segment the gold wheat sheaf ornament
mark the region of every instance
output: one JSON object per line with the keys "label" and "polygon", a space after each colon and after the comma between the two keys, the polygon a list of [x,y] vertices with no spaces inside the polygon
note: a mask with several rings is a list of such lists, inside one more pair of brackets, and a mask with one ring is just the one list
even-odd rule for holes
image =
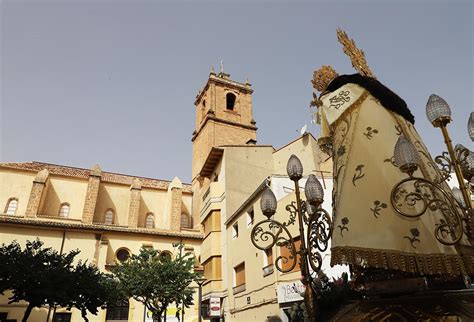
{"label": "gold wheat sheaf ornament", "polygon": [[355,44],[354,40],[348,37],[346,33],[342,29],[338,28],[337,33],[338,40],[343,46],[343,50],[346,55],[348,55],[352,63],[352,66],[362,75],[374,78],[376,77],[374,75],[368,66],[366,61],[364,52],[358,48]]}
{"label": "gold wheat sheaf ornament", "polygon": [[[368,66],[366,61],[364,52],[357,47],[353,39],[349,38],[347,34],[342,29],[338,28],[337,31],[337,36],[338,40],[343,46],[343,52],[350,58],[352,65],[361,75],[376,78]],[[330,66],[325,65],[314,72],[312,81],[311,82],[313,86],[317,91],[322,92],[324,91],[332,80],[338,76],[337,72]],[[315,93],[313,93],[313,99],[310,106],[319,106],[322,104]]]}

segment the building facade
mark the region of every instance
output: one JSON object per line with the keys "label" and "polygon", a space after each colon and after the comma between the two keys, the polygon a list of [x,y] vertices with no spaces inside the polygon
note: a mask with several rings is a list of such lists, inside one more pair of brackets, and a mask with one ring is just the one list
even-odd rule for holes
{"label": "building facade", "polygon": [[[259,198],[265,187],[270,186],[277,196],[279,208],[275,218],[283,222],[287,221],[288,214],[285,210],[286,205],[296,200],[293,186],[286,173],[287,160],[295,153],[302,161],[306,176],[312,173],[317,175],[323,183],[326,191],[326,209],[331,209],[332,163],[328,156],[321,151],[314,136],[307,133],[277,150],[272,145],[256,145],[256,123],[252,117],[251,91],[249,83],[240,83],[230,80],[228,74],[221,73],[217,75],[211,73],[207,82],[196,101],[196,129],[193,135],[193,208],[195,216],[203,226],[204,238],[201,248],[201,263],[204,268],[203,302],[204,310],[211,321],[263,321],[267,316],[279,315],[284,321],[288,320],[285,311],[296,301],[302,301],[299,291],[304,288],[300,281],[301,275],[298,264],[291,272],[281,273],[274,268],[274,262],[280,255],[287,255],[288,249],[278,247],[265,251],[259,250],[252,245],[250,233],[256,222],[264,219],[259,207]],[[295,222],[289,229],[298,248],[298,228]],[[324,269],[329,270],[329,262],[327,258]],[[342,273],[343,269],[336,269],[333,274]]]}
{"label": "building facade", "polygon": [[[25,163],[0,163],[0,204],[3,209],[0,215],[0,242],[8,244],[15,240],[24,245],[26,241],[38,238],[47,246],[63,252],[79,249],[78,259],[97,265],[102,271],[107,272],[119,261],[125,260],[133,253],[137,254],[141,247],[149,247],[170,253],[174,251],[172,244],[178,242],[185,243],[185,249],[194,253],[198,258],[202,235],[197,224],[192,221],[192,190],[190,185],[184,184],[177,178],[170,182],[161,180],[136,177],[102,171],[98,165],[89,170],[35,162]],[[140,303],[131,301],[118,307],[101,310],[97,316],[89,315],[89,321],[147,321],[146,312]],[[0,313],[10,320],[20,321],[26,308],[26,302],[8,305],[7,295],[0,298]],[[83,321],[78,310],[69,312],[58,307],[56,314],[56,321]],[[48,308],[34,309],[29,321],[46,321],[49,312],[50,322],[54,317]],[[190,318],[197,317],[197,307],[193,306],[186,314]],[[175,318],[175,309],[171,308],[168,313],[171,321]]]}
{"label": "building facade", "polygon": [[[314,137],[308,132],[281,148],[257,144],[257,127],[253,117],[252,96],[253,90],[249,82],[242,83],[232,80],[229,74],[211,72],[206,83],[195,99],[196,124],[192,136],[193,150],[191,184],[184,184],[177,178],[170,182],[161,180],[104,172],[98,165],[89,170],[36,162],[0,164],[0,205],[4,208],[0,218],[0,242],[7,243],[17,239],[20,243],[39,237],[46,245],[65,252],[77,248],[81,249],[80,259],[87,259],[105,272],[144,246],[172,252],[171,243],[182,242],[194,253],[204,271],[203,298],[203,315],[213,321],[263,321],[267,316],[278,315],[286,320],[285,310],[294,302],[301,300],[299,293],[302,289],[298,265],[290,273],[279,273],[272,262],[287,250],[276,247],[267,251],[257,250],[250,241],[250,233],[255,223],[263,219],[259,206],[259,199],[264,187],[270,186],[277,196],[279,206],[275,219],[287,221],[286,204],[296,200],[291,182],[286,175],[286,164],[291,154],[296,154],[302,161],[306,176],[312,173],[317,175],[323,183],[326,191],[326,209],[330,209],[331,172],[332,168],[331,160],[320,150]],[[91,321],[147,321],[146,313],[141,305],[131,300],[121,308],[127,312],[118,316],[111,313],[114,309],[102,310],[97,317],[91,316]],[[0,298],[0,312],[7,313],[9,319],[20,320],[26,305],[6,305],[6,297]],[[33,311],[30,321],[46,321],[48,308]],[[197,299],[195,306],[186,311],[185,321],[197,321]],[[288,227],[297,244],[297,223]],[[81,321],[80,314],[73,310],[70,321]],[[168,321],[173,321],[174,312],[170,311]],[[68,313],[59,308],[57,314]]]}

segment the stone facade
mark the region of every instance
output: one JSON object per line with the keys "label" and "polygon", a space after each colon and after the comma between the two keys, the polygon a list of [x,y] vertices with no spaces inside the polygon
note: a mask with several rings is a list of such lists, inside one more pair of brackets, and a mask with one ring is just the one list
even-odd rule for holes
{"label": "stone facade", "polygon": [[[172,228],[173,232],[181,232],[180,218],[182,214],[192,215],[192,200],[191,185],[182,183],[177,177],[173,182],[115,174],[103,172],[97,164],[90,170],[73,168],[69,172],[67,167],[35,162],[26,163],[0,163],[0,182],[5,182],[9,189],[0,189],[0,204],[5,210],[9,200],[14,199],[19,201],[15,215],[20,217],[35,218],[55,218],[63,220],[74,221],[87,225],[100,225],[105,223],[106,214],[109,210],[113,212],[113,218],[110,224],[122,227],[137,228],[145,228],[147,215],[152,215],[154,228],[164,230]],[[59,210],[65,203],[69,208],[67,217],[59,218]],[[119,178],[118,183],[109,181],[114,177]],[[109,180],[104,180],[105,175]]]}
{"label": "stone facade", "polygon": [[97,200],[102,171],[101,170],[99,165],[95,165],[89,176],[89,178],[85,201],[83,212],[82,220],[84,223],[91,224],[93,221]]}
{"label": "stone facade", "polygon": [[129,205],[128,222],[128,227],[137,227],[140,203],[141,195],[141,181],[138,179],[134,179],[134,180],[130,188],[130,201]]}
{"label": "stone facade", "polygon": [[[249,83],[241,83],[231,80],[228,74],[223,73],[215,74],[212,71],[204,88],[198,95],[195,102],[196,114],[196,127],[192,137],[193,145],[193,153],[192,180],[195,180],[209,153],[212,147],[224,145],[241,144],[245,144],[250,140],[256,140],[256,123],[253,118],[252,113],[252,96],[253,91]],[[227,105],[227,96],[229,93],[235,96],[235,103],[230,110]]]}
{"label": "stone facade", "polygon": [[[77,260],[86,261],[95,265],[104,273],[109,273],[116,264],[118,251],[125,250],[131,254],[139,254],[141,247],[151,247],[159,251],[174,252],[173,244],[181,242],[186,245],[186,250],[195,254],[196,258],[200,256],[200,246],[203,236],[199,229],[180,229],[180,213],[191,213],[192,197],[190,185],[181,183],[176,177],[174,182],[103,172],[98,165],[89,170],[35,162],[25,163],[0,163],[0,205],[4,210],[0,210],[0,243],[10,244],[15,239],[22,247],[26,242],[38,238],[48,247],[66,252],[79,249]],[[6,296],[0,296],[0,316],[7,314],[8,319],[20,321],[26,307],[24,302],[10,305]],[[145,314],[144,306],[130,298],[128,321],[142,321]],[[44,307],[33,311],[29,321],[47,321],[48,308]],[[74,309],[58,308],[55,312],[63,314],[70,314],[72,322],[82,321],[80,312]],[[89,321],[94,322],[107,321],[105,309],[100,308],[97,316],[88,315]],[[197,320],[197,306],[193,305],[186,311],[187,319]],[[10,200],[16,200],[16,210],[12,213],[6,214]],[[112,210],[114,217],[111,223],[105,219],[108,210]],[[151,213],[154,219],[153,225],[146,225],[146,218]],[[175,312],[171,307],[168,313],[168,319],[174,318]],[[68,209],[65,213],[60,211],[62,205],[67,205]],[[52,321],[53,313],[48,321]]]}
{"label": "stone facade", "polygon": [[[184,184],[177,178],[170,181],[139,177],[102,171],[97,164],[91,170],[36,162],[16,163],[0,163],[0,182],[11,181],[18,188],[0,192],[0,204],[16,196],[21,206],[30,188],[28,206],[13,216],[0,213],[0,242],[11,242],[15,237],[21,243],[33,236],[46,240],[48,246],[58,249],[65,243],[65,251],[81,248],[81,260],[89,260],[105,272],[115,266],[117,250],[126,249],[135,254],[143,247],[153,247],[160,250],[170,250],[172,243],[183,241],[201,261],[207,281],[203,286],[203,300],[209,302],[210,296],[222,298],[222,307],[226,320],[253,321],[280,312],[275,297],[275,285],[267,282],[281,277],[273,274],[262,275],[262,254],[251,245],[249,237],[252,225],[246,218],[248,207],[241,208],[245,200],[268,175],[278,173],[289,153],[306,154],[307,169],[318,170],[312,156],[320,152],[313,149],[314,138],[302,138],[281,152],[268,145],[255,146],[257,126],[253,118],[251,84],[232,81],[228,74],[211,72],[203,90],[195,97],[196,125],[193,135],[192,185]],[[237,291],[232,281],[234,268],[246,261],[248,296],[233,296]],[[129,321],[142,321],[145,311],[136,302],[131,301]],[[70,205],[69,217],[60,219],[58,210],[63,203]],[[186,320],[197,321],[197,307],[187,310]],[[34,320],[44,320],[48,310],[37,310]],[[18,176],[12,180],[11,172],[27,174],[20,185]],[[105,314],[102,310],[98,317],[92,317],[92,322],[106,321]],[[240,236],[234,236],[233,226],[239,220]],[[74,311],[72,321],[80,321],[79,313]],[[284,278],[299,279],[299,272]],[[105,221],[110,212],[113,216],[113,221]],[[229,105],[228,97],[234,97],[236,101]],[[153,218],[153,225],[147,225],[147,218]],[[17,316],[25,309],[19,308]],[[255,216],[262,217],[256,210]]]}
{"label": "stone facade", "polygon": [[49,175],[48,169],[44,169],[39,171],[33,183],[33,184],[28,202],[27,208],[25,213],[25,217],[35,217],[38,213],[44,189],[45,189],[46,181]]}
{"label": "stone facade", "polygon": [[171,192],[172,192],[172,197],[171,218],[171,230],[175,231],[179,231],[181,228],[181,205],[182,189],[177,188],[173,188]]}
{"label": "stone facade", "polygon": [[169,193],[171,193],[171,199],[170,218],[171,216],[170,229],[173,231],[180,231],[181,229],[182,202],[182,185],[181,181],[176,177],[171,183],[169,189]]}

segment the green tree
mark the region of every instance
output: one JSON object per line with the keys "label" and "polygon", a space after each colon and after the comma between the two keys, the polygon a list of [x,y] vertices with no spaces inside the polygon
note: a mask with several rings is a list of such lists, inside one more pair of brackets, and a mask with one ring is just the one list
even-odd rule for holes
{"label": "green tree", "polygon": [[193,268],[195,261],[192,253],[188,253],[183,254],[183,244],[175,244],[173,245],[178,251],[174,259],[162,252],[156,250],[141,248],[139,255],[132,255],[128,261],[119,264],[113,271],[115,275],[121,283],[121,287],[126,295],[144,304],[148,310],[152,312],[154,319],[160,320],[169,305],[173,303],[178,307],[182,304],[188,308],[192,304],[193,290],[189,285],[198,277],[198,273],[194,272]]}
{"label": "green tree", "polygon": [[84,320],[88,321],[86,315],[88,311],[96,315],[99,306],[105,305],[108,301],[112,301],[121,293],[111,290],[118,285],[111,277],[100,273],[96,267],[85,262],[80,262],[74,266],[74,259],[79,252],[75,250],[65,254],[60,254],[51,248],[43,248],[43,243],[39,240],[27,241],[24,249],[15,241],[8,245],[3,244],[0,248],[0,294],[10,290],[9,304],[23,300],[29,303],[21,321],[26,322],[33,308],[48,305],[52,307],[58,305],[70,309],[74,307],[80,310]]}
{"label": "green tree", "polygon": [[72,290],[64,297],[61,306],[70,308],[74,307],[81,311],[81,315],[85,321],[88,321],[87,316],[87,311],[95,315],[97,314],[100,307],[104,307],[106,304],[115,303],[126,298],[126,297],[121,291],[119,282],[111,275],[100,273],[96,266],[79,262],[70,276],[75,279],[70,283],[68,288]]}

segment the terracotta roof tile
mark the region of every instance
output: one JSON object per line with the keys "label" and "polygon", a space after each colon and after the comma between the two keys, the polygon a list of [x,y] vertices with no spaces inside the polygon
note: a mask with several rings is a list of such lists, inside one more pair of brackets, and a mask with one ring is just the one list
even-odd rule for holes
{"label": "terracotta roof tile", "polygon": [[[66,176],[86,179],[89,177],[91,170],[87,169],[66,166],[33,161],[34,162],[14,162],[0,163],[0,167],[13,168],[22,170],[38,172],[44,169],[48,170],[50,174]],[[102,172],[101,181],[105,182],[131,185],[134,178],[139,178],[143,186],[141,187],[167,190],[170,183],[170,181],[150,178],[140,177],[122,174],[107,172]],[[192,193],[191,184],[183,184],[183,188],[184,192]]]}

